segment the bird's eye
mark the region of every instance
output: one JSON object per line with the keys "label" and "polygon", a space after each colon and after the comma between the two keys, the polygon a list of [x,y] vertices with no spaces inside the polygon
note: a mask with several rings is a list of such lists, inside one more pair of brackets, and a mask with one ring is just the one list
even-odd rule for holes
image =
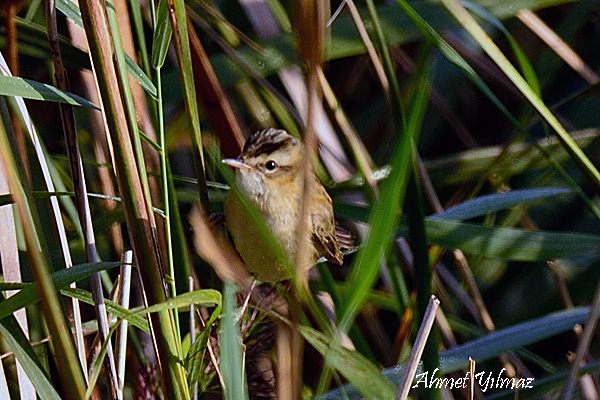
{"label": "bird's eye", "polygon": [[266,162],[265,167],[268,171],[274,171],[278,166],[276,162],[272,160],[270,160]]}

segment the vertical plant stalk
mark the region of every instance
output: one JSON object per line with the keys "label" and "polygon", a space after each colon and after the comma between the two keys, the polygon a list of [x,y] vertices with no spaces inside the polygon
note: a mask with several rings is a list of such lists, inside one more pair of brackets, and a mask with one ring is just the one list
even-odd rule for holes
{"label": "vertical plant stalk", "polygon": [[[190,348],[193,346],[196,340],[196,326],[195,309],[195,305],[191,302],[189,312],[189,318],[190,340]],[[192,390],[192,400],[198,400],[198,383],[194,383]],[[189,292],[193,292],[195,288],[194,282],[194,278],[190,276],[188,279],[189,285]]]}
{"label": "vertical plant stalk", "polygon": [[[161,204],[161,197],[163,193],[159,181],[148,177],[146,171],[157,171],[160,167],[159,155],[152,147],[142,142],[140,134],[140,129],[150,140],[157,141],[157,136],[149,110],[144,91],[137,79],[129,79],[129,74],[122,74],[123,87],[122,91],[127,93],[126,97],[130,95],[131,102],[126,100],[126,104],[133,104],[129,112],[133,117],[134,123],[130,122],[130,129],[134,137],[134,146],[140,167],[140,175],[144,186],[148,188],[146,195],[149,199],[148,204],[151,208],[150,215],[154,215],[152,209],[152,204]],[[140,41],[140,51],[136,54],[131,27],[128,3],[131,3],[131,10],[135,9],[134,2],[125,0],[113,0],[115,11],[114,19],[111,19],[112,13],[108,15],[113,35],[118,31],[119,40],[115,40],[115,48],[123,47],[123,51],[118,53],[123,59],[120,69],[127,70],[125,58],[128,54],[130,59],[137,63],[137,54],[140,54],[143,60],[146,49]],[[153,221],[157,239],[163,251],[165,247],[164,223],[160,218]]]}
{"label": "vertical plant stalk", "polygon": [[[0,239],[0,259],[2,262],[2,272],[4,281],[11,282],[22,282],[18,250],[17,237],[14,212],[12,204],[8,204],[0,207],[0,232],[2,232]],[[22,400],[36,400],[36,392],[22,365],[19,360],[15,358],[19,391]],[[27,338],[29,338],[29,333],[26,309],[24,308],[13,313],[20,326]],[[0,163],[0,193],[9,193],[8,183],[5,176],[6,174],[2,165]],[[7,299],[19,291],[6,291]],[[10,398],[8,397],[2,397],[2,393],[0,390],[0,398]],[[3,370],[0,370],[0,374],[4,376]]]}
{"label": "vertical plant stalk", "polygon": [[[157,90],[156,111],[157,115],[158,135],[160,149],[159,158],[162,188],[163,200],[164,221],[166,249],[166,257],[168,276],[167,280],[170,284],[171,296],[176,297],[177,291],[172,240],[172,229],[170,205],[171,203],[169,182],[168,159],[168,152],[166,147],[165,134],[165,129],[162,85],[161,65],[155,65],[155,81]],[[180,337],[178,314],[174,314],[177,335]]]}
{"label": "vertical plant stalk", "polygon": [[[277,335],[287,336],[291,356],[288,377],[291,381],[290,392],[286,398],[293,399],[301,399],[302,375],[302,338],[298,330],[300,310],[299,298],[306,298],[311,297],[308,287],[308,279],[307,272],[312,265],[312,233],[310,229],[312,186],[315,182],[313,166],[313,162],[316,156],[318,142],[316,130],[319,123],[319,111],[323,111],[322,104],[322,93],[319,81],[319,73],[323,59],[326,44],[328,39],[326,25],[329,15],[329,3],[324,0],[295,1],[294,31],[297,41],[297,51],[300,57],[307,65],[307,72],[305,84],[307,94],[306,115],[306,128],[304,134],[305,155],[301,167],[301,171],[303,182],[297,237],[298,248],[295,263],[296,271],[295,290],[291,295],[291,300],[289,309],[292,325],[289,329],[281,328]],[[278,390],[281,395],[280,387],[286,383],[278,380]],[[278,371],[284,372],[278,364]]]}
{"label": "vertical plant stalk", "polygon": [[[100,112],[93,111],[88,113],[89,123],[93,139],[93,149],[95,156],[96,162],[104,167],[98,168],[97,172],[102,193],[110,198],[117,196],[114,183],[112,179],[112,170],[106,166],[111,162],[108,155],[110,153],[104,132],[106,131],[105,123]],[[92,102],[96,104],[102,104],[97,90],[95,78],[92,71],[82,69],[79,73],[79,78],[84,90],[86,97]],[[87,53],[89,52],[84,30],[70,19],[67,19],[67,26],[73,44]],[[113,254],[124,254],[123,236],[121,226],[117,221],[109,227]],[[106,211],[111,212],[117,208],[117,203],[113,200],[108,199],[100,201]]]}
{"label": "vertical plant stalk", "polygon": [[[220,353],[220,366],[223,373],[224,389],[224,398],[227,400],[241,400],[248,399],[248,392],[246,388],[244,372],[242,345],[240,335],[240,328],[236,316],[236,307],[237,301],[236,294],[237,288],[230,282],[226,281],[224,286],[223,311],[223,316],[219,333]],[[211,329],[207,325],[207,329]]]}
{"label": "vertical plant stalk", "polygon": [[[424,225],[424,220],[425,214],[423,196],[420,181],[418,176],[415,150],[413,150],[413,157],[414,161],[411,179],[407,188],[407,199],[409,234],[411,239],[411,247],[413,255],[417,296],[417,308],[418,314],[424,318],[429,309],[431,298],[433,295],[433,270],[430,265],[428,253],[427,237]],[[438,331],[434,329],[430,334],[431,340],[424,345],[423,364],[424,371],[433,371],[439,367],[439,336]],[[433,387],[425,392],[425,398],[430,399],[442,399],[441,389]]]}
{"label": "vertical plant stalk", "polygon": [[576,352],[576,357],[570,368],[568,377],[562,389],[560,396],[560,400],[567,400],[572,398],[572,392],[575,386],[580,368],[582,367],[584,359],[587,354],[591,341],[593,333],[595,332],[600,314],[600,280],[597,285],[592,303],[590,307],[590,312],[586,321],[584,330],[577,347]]}
{"label": "vertical plant stalk", "polygon": [[373,0],[366,0],[367,7],[375,29],[382,58],[383,63],[391,91],[390,96],[392,100],[393,114],[395,118],[397,128],[401,128],[405,126],[406,122],[401,97],[400,88],[398,83],[390,54],[387,45],[387,41]]}
{"label": "vertical plant stalk", "polygon": [[[414,173],[412,177],[412,184],[409,184],[407,191],[409,229],[411,240],[418,243],[416,244],[411,243],[411,247],[415,261],[414,265],[417,290],[417,309],[419,315],[425,315],[428,305],[426,298],[433,296],[433,272],[429,262],[426,241],[426,235],[423,223],[424,213],[423,199],[420,186]],[[424,349],[423,369],[427,371],[433,371],[439,367],[439,335],[437,330],[431,331],[431,339]],[[431,399],[441,399],[441,390],[438,388],[432,388],[426,392],[426,398]]]}
{"label": "vertical plant stalk", "polygon": [[167,0],[174,41],[180,73],[180,77],[184,95],[184,100],[189,114],[192,127],[191,135],[192,151],[194,155],[199,194],[203,210],[208,216],[210,213],[210,207],[206,182],[204,154],[202,146],[202,139],[193,74],[187,19],[184,0]]}
{"label": "vertical plant stalk", "polygon": [[[408,220],[410,240],[410,245],[413,255],[417,296],[417,311],[419,316],[424,316],[429,309],[431,298],[434,294],[433,283],[433,270],[430,263],[428,250],[427,235],[424,224],[425,208],[422,189],[418,169],[418,158],[416,146],[417,137],[413,137],[411,144],[412,148],[412,172],[407,189],[406,200],[408,211]],[[417,64],[415,79],[415,86],[418,88],[412,97],[413,104],[422,104],[422,107],[411,107],[411,113],[407,122],[411,127],[416,125],[420,127],[427,105],[427,100],[431,85],[430,77],[431,69],[428,65],[432,48],[432,42],[425,41],[420,49]],[[433,371],[439,367],[439,333],[436,328],[430,334],[430,338],[423,350],[423,368],[427,371]],[[432,388],[425,392],[425,399],[442,399],[442,394],[440,388]],[[421,129],[410,129],[406,132],[419,132]]]}
{"label": "vertical plant stalk", "polygon": [[[17,27],[15,18],[25,1],[21,0],[10,0],[3,3],[1,7],[3,8],[6,25],[6,41],[8,65],[13,76],[19,76],[19,66],[18,43]],[[26,137],[19,119],[15,112],[12,112],[10,117],[14,132],[17,145],[26,177],[30,177],[30,170]]]}
{"label": "vertical plant stalk", "polygon": [[32,274],[35,281],[35,285],[40,297],[42,310],[51,336],[57,363],[60,369],[59,377],[64,391],[64,398],[76,400],[84,398],[85,392],[85,379],[76,353],[69,326],[63,313],[50,275],[51,271],[48,261],[44,254],[36,228],[40,221],[35,221],[30,206],[30,201],[21,184],[11,149],[10,142],[4,128],[4,122],[0,120],[0,160],[3,164],[12,197],[16,204],[22,224]]}
{"label": "vertical plant stalk", "polygon": [[[118,329],[115,342],[117,370],[120,396],[122,399],[123,395],[125,373],[125,369],[127,342],[128,321],[124,319]],[[119,305],[128,310],[130,305],[131,277],[133,258],[133,254],[131,250],[129,250],[124,255],[122,259],[123,263],[120,270],[119,279],[120,290],[119,291]]]}
{"label": "vertical plant stalk", "polygon": [[[58,104],[64,131],[75,194],[75,201],[83,232],[87,262],[99,262],[95,241],[94,233],[81,156],[79,148],[72,106],[60,103]],[[96,315],[101,335],[101,343],[107,341],[108,381],[112,398],[117,398],[117,391],[118,387],[117,374],[112,346],[108,333],[109,329],[103,290],[99,272],[90,276],[92,295],[94,300]],[[61,90],[70,92],[68,77],[64,69],[58,39],[55,0],[46,0],[46,13],[47,33],[55,70],[55,78],[57,85]]]}
{"label": "vertical plant stalk", "polygon": [[420,360],[433,325],[435,321],[437,309],[439,308],[440,301],[433,295],[430,298],[420,327],[408,362],[396,396],[396,400],[405,400],[407,397],[409,392]]}
{"label": "vertical plant stalk", "polygon": [[[33,145],[48,192],[54,192],[55,188],[47,161],[45,152],[30,117],[22,97],[15,97],[15,101],[23,119]],[[54,220],[56,224],[60,243],[66,268],[70,268],[73,265],[66,233],[57,197],[51,195],[50,204]],[[75,335],[79,358],[85,376],[87,377],[87,364],[80,309],[78,301],[72,300]],[[12,76],[1,53],[0,54],[0,72],[6,76]]]}
{"label": "vertical plant stalk", "polygon": [[[138,172],[138,168],[123,104],[121,93],[113,60],[113,43],[110,37],[105,9],[99,0],[80,0],[80,7],[104,109],[105,115],[109,130],[109,140],[113,149],[116,175],[123,202],[124,213],[138,268],[149,304],[157,304],[166,301],[166,290],[163,280],[163,271],[158,246],[152,231],[153,228],[144,189]],[[178,354],[178,345],[179,339],[175,334],[173,317],[170,311],[163,310],[148,316],[155,347],[155,351],[165,397],[171,399],[189,399],[189,392],[184,370]]]}

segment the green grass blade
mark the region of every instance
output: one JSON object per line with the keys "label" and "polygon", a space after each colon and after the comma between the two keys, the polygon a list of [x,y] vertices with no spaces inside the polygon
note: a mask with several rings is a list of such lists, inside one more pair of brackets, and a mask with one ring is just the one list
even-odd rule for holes
{"label": "green grass blade", "polygon": [[181,309],[188,308],[192,304],[207,306],[216,306],[218,310],[220,310],[222,301],[221,300],[221,293],[212,289],[203,289],[184,293],[172,298],[167,299],[167,301],[163,303],[150,306],[137,312],[137,314],[145,314],[170,309]]}
{"label": "green grass blade", "polygon": [[[541,88],[535,71],[521,47],[510,33],[499,20],[490,12],[480,5],[470,1],[462,0],[462,4],[473,13],[492,25],[497,29],[505,36],[509,43],[524,77],[536,94],[541,97]],[[520,4],[520,9],[525,8]]]}
{"label": "green grass blade", "polygon": [[[474,180],[480,179],[487,173],[497,173],[504,177],[508,177],[530,171],[537,171],[548,167],[550,163],[545,156],[541,154],[526,143],[518,143],[510,146],[504,151],[504,146],[495,146],[483,147],[454,154],[430,161],[425,161],[425,165],[430,175],[431,179],[439,185],[453,185],[462,184]],[[538,140],[538,145],[547,151],[550,156],[557,162],[561,163],[568,159],[568,154],[563,147],[555,137],[551,137]],[[580,147],[585,148],[591,146],[598,137],[598,131],[594,129],[587,129],[571,133],[574,139]],[[490,165],[503,151],[507,154],[490,171]],[[448,175],[448,170],[456,172]]]}
{"label": "green grass blade", "polygon": [[[107,311],[119,318],[127,320],[132,325],[138,328],[148,334],[150,334],[150,330],[147,319],[139,314],[127,309],[116,303],[107,299],[105,301]],[[74,289],[72,288],[61,289],[61,295],[75,298],[87,304],[94,305],[94,301],[90,292],[79,288]]]}
{"label": "green grass blade", "polygon": [[0,320],[0,335],[14,354],[16,358],[21,364],[23,368],[37,392],[37,394],[41,400],[60,400],[61,398],[54,387],[30,343],[28,339],[24,334],[19,324],[14,316],[11,315]]}
{"label": "green grass blade", "polygon": [[104,369],[102,368],[108,349],[109,345],[111,342],[111,338],[116,329],[118,328],[119,324],[117,323],[110,328],[106,335],[106,339],[103,343],[97,356],[94,363],[91,368],[92,372],[89,378],[89,385],[86,391],[85,400],[90,398],[101,372]]}
{"label": "green grass blade", "polygon": [[305,340],[328,360],[329,365],[333,367],[337,370],[364,396],[369,399],[383,400],[387,400],[395,398],[396,388],[390,381],[383,376],[379,368],[358,352],[349,350],[341,345],[339,341],[331,340],[331,338],[317,331],[302,325],[299,329]]}
{"label": "green grass blade", "polygon": [[495,331],[483,337],[468,342],[441,353],[441,369],[444,374],[460,370],[468,366],[468,358],[471,357],[479,363],[493,358],[505,352],[527,346],[541,341],[571,329],[574,325],[583,323],[589,313],[589,307],[581,307],[572,309],[560,311]]}
{"label": "green grass blade", "polygon": [[202,135],[195,88],[188,31],[187,17],[186,15],[185,4],[183,0],[167,0],[167,2],[173,35],[174,45],[178,61],[180,81],[182,86],[186,110],[189,115],[192,127],[190,134],[192,145],[192,149],[195,159],[195,168],[198,181],[198,188],[201,205],[207,213],[210,209],[206,180],[204,154],[202,146]]}
{"label": "green grass blade", "polygon": [[237,307],[236,288],[229,283],[225,282],[224,298],[223,317],[219,334],[220,350],[220,367],[222,372],[225,385],[224,390],[226,400],[242,400],[248,398],[248,394],[245,379],[244,367],[242,359],[242,345],[240,329],[238,324],[236,311]]}
{"label": "green grass blade", "polygon": [[[413,267],[415,271],[415,284],[417,292],[416,307],[419,321],[425,317],[431,299],[434,294],[433,283],[433,270],[430,264],[427,234],[424,223],[425,213],[425,207],[422,189],[416,159],[418,138],[427,106],[431,82],[431,72],[433,68],[430,63],[431,43],[425,42],[420,52],[414,79],[418,82],[416,92],[411,100],[411,107],[408,125],[408,131],[413,137],[413,151],[412,176],[407,189],[406,205],[409,210],[407,217],[410,235],[410,245],[413,257]],[[421,357],[424,368],[432,371],[439,367],[439,336],[436,326],[430,332]],[[441,399],[441,389],[433,388],[425,393],[425,399]]]}
{"label": "green grass blade", "polygon": [[[125,60],[128,71],[138,82],[150,96],[156,99],[157,94],[157,90],[148,75],[136,64],[134,60],[125,53]],[[83,28],[83,23],[79,7],[71,1],[67,0],[56,0],[56,8],[60,11],[67,17],[77,24],[78,26]]]}
{"label": "green grass blade", "polygon": [[[60,270],[51,274],[51,278],[56,291],[67,288],[71,282],[78,282],[98,272],[120,266],[121,262],[102,262],[98,263],[88,263],[76,265],[71,268]],[[34,304],[40,300],[39,294],[33,284],[27,284],[19,292],[0,303],[0,318],[6,317],[21,308]]]}
{"label": "green grass blade", "polygon": [[35,81],[18,77],[6,76],[0,74],[0,95],[9,96],[17,96],[29,99],[45,101],[49,101],[70,104],[76,106],[80,106],[99,110],[99,107],[87,100],[77,95],[62,91],[53,86]]}
{"label": "green grass blade", "polygon": [[78,26],[83,27],[83,22],[81,16],[80,10],[76,3],[72,2],[68,0],[56,0],[56,8],[78,25]]}
{"label": "green grass blade", "polygon": [[470,79],[473,84],[510,120],[517,125],[517,121],[515,118],[489,88],[471,66],[465,61],[463,57],[446,42],[434,29],[426,20],[422,18],[406,0],[397,0],[396,2],[416,26],[426,39],[432,42],[445,57],[463,71],[466,77]]}
{"label": "green grass blade", "polygon": [[383,182],[380,197],[375,205],[369,221],[369,232],[363,244],[357,254],[348,281],[355,289],[342,305],[340,309],[340,329],[347,331],[359,310],[358,309],[378,275],[380,263],[389,248],[393,232],[399,218],[398,209],[404,196],[410,166],[412,141],[410,135],[405,133],[401,135],[398,139],[392,160],[392,171],[389,178]]}
{"label": "green grass blade", "polygon": [[188,375],[188,382],[191,388],[199,381],[205,377],[206,362],[204,357],[212,329],[212,325],[219,315],[221,310],[214,310],[201,333],[192,345],[189,350],[184,361],[184,365]]}
{"label": "green grass blade", "polygon": [[[568,375],[568,371],[562,371],[540,379],[536,378],[534,382],[531,383],[532,388],[521,388],[517,389],[519,398],[539,398],[549,393],[554,389],[560,389]],[[516,390],[505,390],[485,397],[486,400],[491,400],[504,399],[511,400],[516,398]],[[587,364],[580,369],[579,376],[600,371],[600,361],[595,361]]]}
{"label": "green grass blade", "polygon": [[441,220],[427,220],[426,224],[429,240],[444,247],[457,248],[468,254],[518,261],[543,261],[555,258],[569,258],[584,255],[594,254],[600,243],[600,235],[570,232],[530,231],[514,228],[489,227],[482,225],[439,219]]}
{"label": "green grass blade", "polygon": [[130,6],[132,21],[134,28],[135,32],[135,36],[139,44],[139,52],[143,68],[147,76],[151,76],[151,72],[150,63],[148,55],[147,46],[144,28],[144,24],[140,2],[139,0],[132,0]]}
{"label": "green grass blade", "polygon": [[373,0],[366,0],[367,7],[376,33],[383,64],[390,87],[390,96],[392,103],[392,111],[397,128],[404,128],[406,123],[400,89],[396,75],[394,66],[392,62],[388,47],[388,41],[385,35],[375,4]]}
{"label": "green grass blade", "polygon": [[[249,65],[260,65],[255,69],[262,77],[275,73],[279,70],[297,62],[293,49],[293,43],[289,34],[284,33],[265,40],[261,43],[264,49],[263,53],[256,53],[251,46],[241,46],[236,53]],[[399,45],[420,40],[423,36],[423,32],[415,26],[402,10],[395,4],[388,4],[378,3],[376,7],[381,20],[388,45]],[[355,24],[349,14],[343,13],[336,18],[331,27],[331,44],[325,57],[330,60],[363,54],[366,52],[365,45],[356,30]],[[438,2],[418,1],[410,1],[411,6],[424,21],[428,21],[435,30],[440,31],[456,28],[456,23],[441,6]],[[558,4],[567,3],[571,0],[551,0],[547,1],[525,0],[516,5],[514,1],[506,2],[485,2],[485,6],[489,7],[489,11],[497,18],[502,20],[514,16],[519,9],[526,8],[534,10]],[[210,58],[223,86],[232,86],[240,79],[247,76],[229,56],[222,54],[216,54]],[[368,20],[366,13],[362,12],[362,20]]]}
{"label": "green grass blade", "polygon": [[[395,147],[390,164],[392,168],[390,175],[382,184],[380,197],[376,202],[369,221],[369,232],[363,245],[359,250],[348,281],[357,289],[342,303],[339,326],[344,332],[348,329],[365,297],[377,276],[379,271],[379,264],[384,259],[391,242],[392,233],[400,215],[401,206],[410,174],[412,163],[412,150],[413,142],[418,136],[427,101],[428,90],[422,90],[418,95],[410,110],[405,131],[401,132]],[[429,82],[427,77],[424,82]]]}
{"label": "green grass blade", "polygon": [[524,79],[512,65],[506,57],[482,28],[457,0],[442,0],[442,3],[475,40],[511,81],[521,92],[544,119],[552,128],[563,145],[578,166],[581,171],[595,188],[597,192],[600,192],[600,173],[558,120]]}
{"label": "green grass blade", "polygon": [[160,0],[158,6],[156,24],[153,35],[152,50],[151,57],[152,67],[158,69],[162,67],[164,63],[172,36],[172,29],[167,8],[167,0]]}
{"label": "green grass blade", "polygon": [[133,76],[136,80],[153,99],[157,99],[157,89],[154,84],[148,76],[136,63],[132,58],[125,53],[125,60],[128,72]]}

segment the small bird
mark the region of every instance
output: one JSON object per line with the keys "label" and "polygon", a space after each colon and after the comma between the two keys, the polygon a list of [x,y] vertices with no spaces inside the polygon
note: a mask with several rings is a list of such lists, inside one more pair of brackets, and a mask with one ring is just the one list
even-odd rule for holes
{"label": "small bird", "polygon": [[[262,215],[271,231],[291,260],[295,260],[298,246],[297,242],[301,208],[303,181],[301,170],[303,159],[306,155],[303,143],[283,130],[269,129],[254,133],[247,140],[239,157],[235,159],[224,159],[224,163],[236,169],[236,180]],[[249,219],[237,196],[229,192],[225,204],[225,212],[226,226],[232,237],[236,248],[243,260],[248,271],[253,274],[257,280],[264,282],[276,282],[290,278],[272,255]],[[336,226],[331,198],[313,173],[312,192],[310,196],[308,231],[310,238],[312,257],[311,267],[321,256],[340,266],[343,261],[343,256],[336,238]]]}

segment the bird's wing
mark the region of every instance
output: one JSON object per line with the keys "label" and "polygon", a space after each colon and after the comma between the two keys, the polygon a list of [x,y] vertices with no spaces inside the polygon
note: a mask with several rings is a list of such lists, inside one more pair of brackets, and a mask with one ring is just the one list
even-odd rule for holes
{"label": "bird's wing", "polygon": [[349,252],[353,252],[357,250],[357,240],[353,233],[343,228],[336,224],[335,233],[336,239],[340,248],[344,253]]}
{"label": "bird's wing", "polygon": [[313,237],[313,241],[320,257],[321,255],[331,262],[340,265],[343,263],[343,256],[336,238],[335,229],[335,225],[333,221],[327,224],[323,223],[322,219],[324,216],[316,214],[311,214],[312,224],[314,232]]}

